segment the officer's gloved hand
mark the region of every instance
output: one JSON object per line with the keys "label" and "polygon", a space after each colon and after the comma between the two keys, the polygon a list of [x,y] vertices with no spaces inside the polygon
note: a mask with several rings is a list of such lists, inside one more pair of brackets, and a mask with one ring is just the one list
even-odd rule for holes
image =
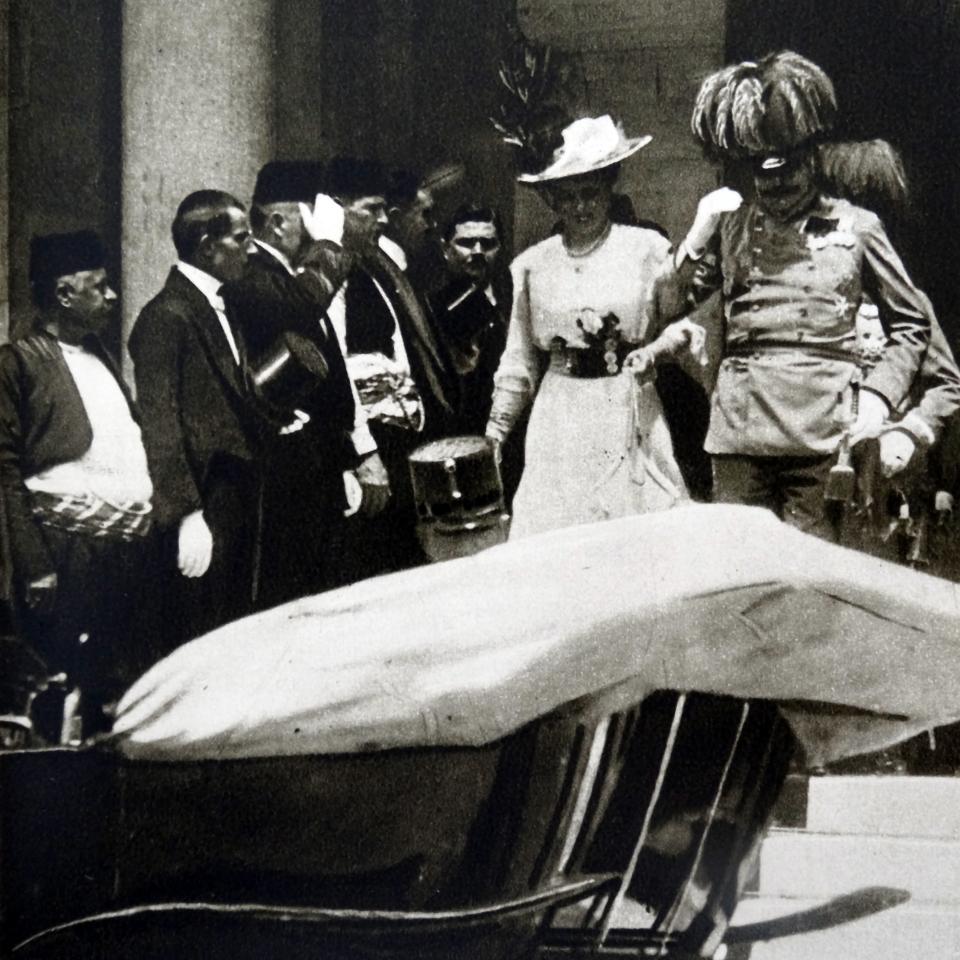
{"label": "officer's gloved hand", "polygon": [[687,254],[697,260],[707,247],[718,229],[723,215],[737,210],[744,200],[738,192],[728,187],[722,187],[704,196],[699,202],[695,218],[684,242]]}
{"label": "officer's gloved hand", "polygon": [[887,402],[878,394],[871,390],[861,389],[859,394],[858,413],[850,434],[850,444],[854,445],[864,440],[879,436],[890,412]]}
{"label": "officer's gloved hand", "polygon": [[891,430],[882,434],[879,438],[879,455],[882,472],[885,477],[890,478],[902,472],[909,464],[916,450],[916,440],[904,430]]}

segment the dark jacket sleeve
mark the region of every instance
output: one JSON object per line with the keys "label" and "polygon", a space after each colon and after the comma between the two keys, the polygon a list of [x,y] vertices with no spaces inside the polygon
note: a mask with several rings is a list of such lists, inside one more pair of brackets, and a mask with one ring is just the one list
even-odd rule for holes
{"label": "dark jacket sleeve", "polygon": [[154,489],[153,504],[158,524],[162,527],[174,525],[187,515],[202,508],[201,496],[185,444],[181,409],[183,358],[190,332],[188,322],[173,310],[152,303],[140,314],[130,339],[129,347],[135,370],[135,378],[143,439]]}
{"label": "dark jacket sleeve", "polygon": [[38,524],[33,518],[29,493],[24,483],[23,466],[24,425],[22,420],[24,407],[24,380],[22,368],[15,350],[9,346],[0,348],[0,482],[6,515],[10,554],[14,576],[19,583],[26,584],[55,571],[54,566]]}

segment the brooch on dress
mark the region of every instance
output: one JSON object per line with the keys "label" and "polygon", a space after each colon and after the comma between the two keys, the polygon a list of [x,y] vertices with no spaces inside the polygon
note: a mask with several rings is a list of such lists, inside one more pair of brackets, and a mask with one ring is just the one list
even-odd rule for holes
{"label": "brooch on dress", "polygon": [[621,351],[622,337],[619,318],[612,312],[601,315],[590,307],[582,310],[576,321],[589,350],[602,354],[608,374],[613,375],[619,372],[621,361]]}

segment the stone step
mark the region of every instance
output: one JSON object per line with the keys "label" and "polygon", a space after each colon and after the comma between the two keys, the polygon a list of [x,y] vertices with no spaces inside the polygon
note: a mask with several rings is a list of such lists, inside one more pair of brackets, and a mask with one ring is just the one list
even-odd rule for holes
{"label": "stone step", "polygon": [[960,840],[887,836],[837,835],[798,830],[771,830],[761,849],[757,892],[762,896],[813,898],[826,898],[844,895],[865,887],[877,885],[907,891],[915,902],[960,904]]}
{"label": "stone step", "polygon": [[808,782],[805,825],[808,830],[824,833],[909,837],[945,838],[960,840],[960,778],[907,776],[869,776],[827,776],[810,778]]}
{"label": "stone step", "polygon": [[[886,960],[902,960],[906,957],[921,957],[925,960],[956,960],[960,955],[960,909],[950,905],[917,904],[911,900],[897,903],[893,892],[871,887],[845,897],[830,899],[792,899],[763,897],[743,900],[738,906],[728,938],[726,960]],[[884,904],[890,900],[896,904],[883,909]]]}

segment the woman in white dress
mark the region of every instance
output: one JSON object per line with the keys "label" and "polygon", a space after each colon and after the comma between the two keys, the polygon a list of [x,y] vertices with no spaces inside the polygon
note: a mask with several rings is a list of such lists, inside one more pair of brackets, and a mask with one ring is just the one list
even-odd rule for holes
{"label": "woman in white dress", "polygon": [[527,434],[524,473],[514,500],[511,538],[560,527],[667,508],[687,499],[686,487],[674,457],[671,440],[651,373],[657,360],[687,349],[702,353],[702,330],[684,319],[657,334],[651,301],[653,281],[670,254],[669,243],[658,231],[610,223],[610,206],[619,163],[650,141],[650,137],[627,138],[609,116],[577,120],[563,131],[564,142],[542,173],[521,175],[521,182],[543,184],[544,197],[561,220],[561,232],[524,251],[513,262],[514,299],[507,343],[498,371],[487,437],[502,444],[527,406],[533,402]]}

